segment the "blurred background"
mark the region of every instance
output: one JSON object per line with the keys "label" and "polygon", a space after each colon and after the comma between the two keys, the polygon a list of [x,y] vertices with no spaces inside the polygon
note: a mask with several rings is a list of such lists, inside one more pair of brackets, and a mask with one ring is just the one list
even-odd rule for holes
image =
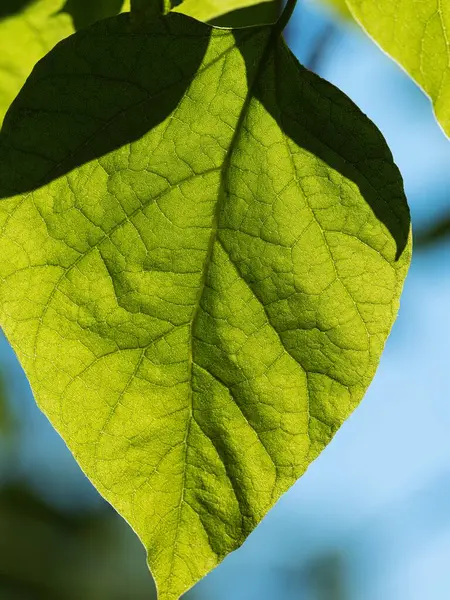
{"label": "blurred background", "polygon": [[[185,596],[187,600],[446,600],[450,599],[450,389],[449,377],[450,317],[450,144],[434,120],[429,101],[407,76],[360,29],[348,15],[316,0],[301,0],[287,32],[288,42],[300,61],[347,93],[384,133],[402,173],[415,227],[415,253],[399,314],[376,377],[363,402],[306,474],[280,501],[242,547]],[[96,493],[62,442],[35,405],[25,377],[5,339],[0,336],[0,600],[151,600],[156,597],[143,550],[133,532]],[[0,17],[19,9],[27,0],[8,0],[8,10],[0,9]],[[79,21],[83,13],[76,14],[77,0],[68,0],[68,8]]]}

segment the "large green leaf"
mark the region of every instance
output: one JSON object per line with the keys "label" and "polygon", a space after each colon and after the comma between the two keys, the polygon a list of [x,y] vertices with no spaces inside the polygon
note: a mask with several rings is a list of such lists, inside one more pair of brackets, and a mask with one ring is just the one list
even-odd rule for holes
{"label": "large green leaf", "polygon": [[346,0],[357,20],[381,47],[401,65],[431,98],[437,119],[446,133],[450,136],[450,2],[446,0]]}
{"label": "large green leaf", "polygon": [[399,173],[380,133],[343,93],[300,66],[273,28],[217,30],[173,12],[138,31],[130,28],[128,14],[101,22],[59,44],[37,67],[8,113],[0,139],[0,313],[2,325],[25,370],[37,400],[97,488],[130,523],[145,545],[161,600],[174,600],[239,546],[277,500],[305,470],[360,401],[375,372],[382,349],[397,312],[400,293],[410,258],[408,210]]}

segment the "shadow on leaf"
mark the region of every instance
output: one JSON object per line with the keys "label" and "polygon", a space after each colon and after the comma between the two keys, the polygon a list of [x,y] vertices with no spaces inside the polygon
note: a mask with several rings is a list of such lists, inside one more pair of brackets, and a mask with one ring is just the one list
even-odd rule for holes
{"label": "shadow on leaf", "polygon": [[200,67],[209,41],[206,26],[191,20],[188,33],[183,26],[186,17],[171,15],[138,31],[131,31],[128,13],[117,17],[103,21],[64,40],[36,66],[26,84],[6,115],[0,138],[0,198],[26,193],[44,185],[85,163],[95,159],[136,140],[165,120],[174,111]]}
{"label": "shadow on leaf", "polygon": [[[4,198],[36,189],[79,166],[136,140],[165,120],[175,110],[201,65],[210,38],[207,26],[189,19],[189,28],[185,16],[172,14],[137,32],[131,32],[128,14],[96,24],[96,36],[89,28],[62,42],[35,69],[7,115],[0,136],[0,158],[1,170],[0,197]],[[249,82],[252,92],[262,103],[288,138],[349,180],[354,182],[377,218],[387,227],[397,244],[397,259],[406,247],[411,223],[398,168],[393,164],[391,154],[379,131],[344,94],[301,66],[283,44],[277,43],[263,60],[254,82]],[[254,74],[255,49],[248,55],[247,35],[236,31],[236,43],[246,61],[248,72]]]}
{"label": "shadow on leaf", "polygon": [[[301,65],[284,43],[278,43],[262,65],[255,82],[248,82],[255,96],[276,121],[281,130],[297,145],[347,179],[355,183],[376,217],[389,231],[397,246],[396,259],[400,257],[408,242],[410,227],[410,216],[399,171],[393,161],[391,153],[380,131],[345,94]],[[241,38],[236,34],[236,41],[246,62],[248,73],[254,73],[252,58],[246,56],[246,47],[241,42]]]}

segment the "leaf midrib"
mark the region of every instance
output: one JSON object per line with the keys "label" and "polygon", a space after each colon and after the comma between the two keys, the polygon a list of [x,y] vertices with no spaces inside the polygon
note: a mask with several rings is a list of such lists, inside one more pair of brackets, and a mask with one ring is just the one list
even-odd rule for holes
{"label": "leaf midrib", "polygon": [[[172,549],[171,565],[169,571],[169,581],[173,579],[175,557],[177,549],[178,534],[184,502],[184,494],[186,486],[188,439],[193,418],[193,367],[196,363],[194,356],[194,332],[200,311],[210,263],[219,227],[219,219],[223,203],[223,199],[228,193],[228,174],[231,158],[241,133],[250,103],[253,97],[253,90],[263,70],[272,50],[272,46],[278,39],[281,32],[273,25],[262,53],[252,81],[248,87],[247,93],[241,109],[234,133],[225,157],[221,171],[221,183],[212,221],[211,232],[202,272],[202,278],[199,286],[199,290],[193,312],[188,341],[189,345],[189,374],[188,378],[189,386],[189,412],[184,440],[184,449],[182,484],[175,535],[175,542]],[[255,33],[260,31],[266,27],[255,27]]]}

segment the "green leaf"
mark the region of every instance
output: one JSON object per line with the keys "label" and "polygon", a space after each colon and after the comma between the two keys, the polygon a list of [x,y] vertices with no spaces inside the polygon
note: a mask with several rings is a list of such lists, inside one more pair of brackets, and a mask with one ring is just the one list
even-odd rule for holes
{"label": "green leaf", "polygon": [[6,17],[22,11],[25,7],[33,2],[33,0],[2,0],[0,7],[0,20]]}
{"label": "green leaf", "polygon": [[72,16],[74,27],[76,31],[97,21],[120,13],[125,0],[95,0],[94,2],[91,0],[66,0],[62,10]]}
{"label": "green leaf", "polygon": [[152,20],[171,11],[173,7],[177,4],[171,0],[131,0],[130,7],[134,24],[138,25],[144,21]]}
{"label": "green leaf", "polygon": [[66,14],[58,13],[64,4],[63,0],[41,0],[32,4],[22,12],[0,21],[0,125],[8,108],[34,67],[37,62],[62,39],[74,32],[70,17]]}
{"label": "green leaf", "polygon": [[133,527],[145,546],[161,600],[175,600],[240,545],[278,499],[309,466],[360,401],[375,372],[387,336],[397,313],[400,293],[410,259],[409,218],[401,178],[381,134],[343,93],[300,66],[274,28],[215,29],[174,12],[135,32],[127,15],[103,21],[63,42],[39,64],[9,111],[0,138],[0,310],[2,325],[25,370],[37,400],[96,487]]}
{"label": "green leaf", "polygon": [[[73,33],[75,29],[90,24],[101,18],[115,14],[120,11],[122,0],[104,0],[93,2],[89,0],[38,0],[27,4],[24,9],[0,21],[0,127],[7,110],[30,74],[35,64],[60,41]],[[5,14],[19,10],[25,3],[13,2],[9,0],[5,6]]]}
{"label": "green leaf", "polygon": [[188,0],[184,0],[179,6],[174,9],[174,12],[178,11],[201,21],[207,22],[211,21],[231,12],[262,4],[266,2],[273,4],[278,4],[272,0]]}
{"label": "green leaf", "polygon": [[275,23],[279,17],[282,9],[282,2],[276,1],[264,2],[247,7],[235,10],[221,16],[208,21],[211,25],[223,27],[246,27],[258,25],[271,24]]}
{"label": "green leaf", "polygon": [[450,3],[443,0],[346,0],[357,20],[372,38],[392,57],[399,63],[424,90],[432,100],[436,117],[446,134],[450,137]]}

